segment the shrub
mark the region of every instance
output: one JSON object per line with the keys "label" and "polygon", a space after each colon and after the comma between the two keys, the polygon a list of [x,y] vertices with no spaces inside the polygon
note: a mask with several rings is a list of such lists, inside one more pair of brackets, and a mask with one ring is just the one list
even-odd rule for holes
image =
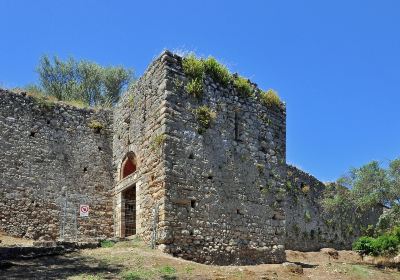
{"label": "shrub", "polygon": [[376,256],[381,255],[394,255],[399,250],[400,240],[398,235],[400,230],[396,229],[394,231],[386,233],[376,238],[365,236],[361,237],[353,243],[353,250],[357,251],[361,255],[372,255]]}
{"label": "shrub", "polygon": [[191,79],[188,83],[185,88],[188,93],[198,98],[202,96],[203,92],[203,80],[199,78],[194,78],[196,79]]}
{"label": "shrub", "polygon": [[203,61],[197,58],[196,58],[194,54],[190,54],[190,55],[184,58],[182,64],[184,73],[189,77],[192,79],[203,79],[205,71],[205,69]]}
{"label": "shrub", "polygon": [[63,61],[56,57],[51,59],[47,56],[43,56],[37,69],[39,75],[41,87],[46,95],[53,96],[60,100],[69,100],[76,99],[93,106],[100,105],[107,103],[115,104],[118,100],[122,92],[133,80],[133,74],[132,70],[121,67],[104,67],[93,62],[82,60],[75,60],[73,57]]}
{"label": "shrub", "polygon": [[251,96],[253,92],[253,89],[248,79],[245,78],[240,76],[238,76],[234,78],[233,83],[235,87],[241,95],[246,96]]}
{"label": "shrub", "polygon": [[197,122],[198,122],[200,127],[199,126],[198,132],[201,134],[210,127],[212,122],[216,117],[216,113],[211,110],[208,106],[204,105],[203,105],[194,110],[195,116],[196,114]]}
{"label": "shrub", "polygon": [[273,107],[274,106],[280,107],[281,105],[281,101],[276,91],[270,89],[260,94],[261,103],[267,106]]}
{"label": "shrub", "polygon": [[218,81],[221,85],[226,86],[228,85],[231,79],[231,75],[227,67],[219,63],[216,59],[212,57],[208,57],[204,62],[204,66],[206,73],[212,77],[214,81]]}

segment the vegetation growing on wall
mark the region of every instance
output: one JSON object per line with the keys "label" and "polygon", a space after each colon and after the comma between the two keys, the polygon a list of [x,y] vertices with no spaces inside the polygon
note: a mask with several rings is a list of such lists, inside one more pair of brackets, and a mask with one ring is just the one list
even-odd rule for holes
{"label": "vegetation growing on wall", "polygon": [[151,150],[155,151],[156,150],[161,147],[163,143],[164,143],[166,139],[166,135],[163,133],[161,134],[160,134],[153,138],[153,139],[150,146]]}
{"label": "vegetation growing on wall", "polygon": [[201,134],[205,132],[208,128],[210,128],[212,121],[215,120],[217,114],[208,107],[209,106],[203,105],[194,110],[194,114],[195,114],[199,127],[198,132]]}
{"label": "vegetation growing on wall", "polygon": [[[202,58],[197,58],[195,55],[191,54],[183,58],[182,67],[183,65],[183,71],[189,80],[185,88],[188,93],[198,98],[202,96],[204,79],[206,75],[210,76],[214,81],[224,86],[231,84],[234,86],[239,94],[244,97],[249,97],[254,96],[255,90],[249,80],[236,74],[231,74],[228,68],[224,65],[218,62],[214,57]],[[261,103],[267,106],[281,106],[281,102],[276,92],[272,90],[267,91],[260,94]]]}
{"label": "vegetation growing on wall", "polygon": [[92,129],[97,133],[101,133],[100,132],[104,127],[104,126],[100,121],[96,120],[92,120],[88,123],[88,127]]}
{"label": "vegetation growing on wall", "polygon": [[277,92],[272,89],[270,89],[265,92],[260,93],[260,97],[261,101],[264,105],[273,107],[274,106],[280,107],[281,105],[281,101],[277,93]]}

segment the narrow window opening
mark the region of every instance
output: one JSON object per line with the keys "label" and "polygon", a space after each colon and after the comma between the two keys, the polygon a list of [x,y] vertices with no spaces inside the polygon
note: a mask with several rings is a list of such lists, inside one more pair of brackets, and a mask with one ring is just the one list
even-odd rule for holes
{"label": "narrow window opening", "polygon": [[208,177],[206,177],[210,180],[214,178],[213,177],[212,175],[208,175]]}
{"label": "narrow window opening", "polygon": [[102,147],[100,146],[98,146],[98,150],[101,151],[102,151]]}
{"label": "narrow window opening", "polygon": [[144,97],[143,108],[143,121],[146,121],[146,107],[147,97],[145,93]]}
{"label": "narrow window opening", "polygon": [[189,154],[189,159],[194,159],[194,154],[192,153]]}
{"label": "narrow window opening", "polygon": [[33,131],[31,131],[30,134],[31,137],[35,137],[35,134],[37,134]]}
{"label": "narrow window opening", "polygon": [[196,206],[196,200],[191,200],[191,208],[195,208]]}
{"label": "narrow window opening", "polygon": [[87,172],[87,167],[84,167],[83,170],[83,172]]}
{"label": "narrow window opening", "polygon": [[236,213],[240,215],[242,214],[240,210],[238,209],[236,209]]}
{"label": "narrow window opening", "polygon": [[235,141],[239,141],[239,115],[237,111],[235,111],[234,121],[235,123]]}

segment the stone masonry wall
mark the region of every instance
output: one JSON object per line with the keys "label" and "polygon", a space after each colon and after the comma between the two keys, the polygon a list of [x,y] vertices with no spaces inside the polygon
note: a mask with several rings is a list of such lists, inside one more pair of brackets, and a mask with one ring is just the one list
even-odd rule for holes
{"label": "stone masonry wall", "polygon": [[[258,95],[251,97],[243,97],[238,94],[232,84],[224,88],[209,77],[205,79],[205,90],[200,100],[185,92],[185,85],[188,81],[182,71],[181,57],[167,53],[163,54],[167,65],[166,103],[165,158],[165,169],[166,211],[165,224],[172,238],[167,240],[160,240],[162,249],[177,256],[199,262],[219,264],[245,264],[282,262],[285,258],[284,247],[284,193],[282,188],[285,176],[286,126],[285,108],[268,108],[260,104]],[[216,117],[209,129],[200,135],[195,110],[202,105],[206,105],[214,112]]]}
{"label": "stone masonry wall", "polygon": [[[80,109],[65,105],[58,105],[38,100],[32,97],[0,90],[0,230],[16,236],[31,238],[57,239],[59,238],[84,240],[111,237],[113,233],[113,208],[111,196],[113,181],[111,135],[112,113],[108,111],[97,111],[86,109]],[[90,210],[88,219],[79,217],[79,204],[89,204]],[[101,126],[95,129],[88,127],[94,122]]]}
{"label": "stone masonry wall", "polygon": [[337,213],[333,216],[329,216],[323,212],[321,201],[323,198],[323,192],[326,186],[314,177],[288,164],[287,169],[287,179],[286,183],[287,197],[285,210],[286,214],[286,230],[285,249],[304,251],[314,251],[325,247],[329,247],[339,249],[351,249],[351,246],[355,239],[361,235],[362,228],[367,226],[376,224],[381,213],[381,209],[372,209],[366,213],[361,217],[357,217],[354,212],[344,213]]}
{"label": "stone masonry wall", "polygon": [[116,235],[121,237],[121,219],[123,222],[123,214],[124,208],[123,204],[124,198],[119,189],[120,184],[126,184],[126,188],[130,186],[129,179],[127,183],[121,179],[121,165],[125,157],[129,152],[133,152],[136,157],[137,170],[132,182],[136,182],[134,186],[136,190],[136,231],[146,242],[150,243],[152,237],[154,224],[156,227],[156,233],[160,242],[170,238],[165,230],[165,211],[164,207],[165,193],[165,156],[163,152],[164,142],[164,134],[166,130],[166,95],[165,88],[167,83],[164,56],[161,56],[153,62],[131,90],[121,100],[115,109],[114,130],[114,154],[113,159],[115,165],[119,167],[116,174],[117,181],[116,196]]}

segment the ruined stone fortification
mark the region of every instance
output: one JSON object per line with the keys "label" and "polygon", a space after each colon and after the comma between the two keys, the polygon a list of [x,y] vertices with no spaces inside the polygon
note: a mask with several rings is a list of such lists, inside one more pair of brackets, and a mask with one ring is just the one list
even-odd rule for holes
{"label": "ruined stone fortification", "polygon": [[[349,236],[342,231],[323,224],[325,218],[321,213],[320,201],[323,184],[313,177],[286,165],[286,106],[263,106],[257,93],[251,97],[241,96],[232,85],[222,86],[209,77],[205,77],[205,88],[201,98],[194,97],[185,91],[187,80],[182,69],[182,58],[166,51],[149,66],[130,93],[123,96],[113,111],[76,109],[65,105],[40,104],[31,97],[4,91],[0,93],[0,229],[14,235],[34,238],[65,239],[99,239],[109,237],[124,237],[137,234],[147,242],[173,255],[203,263],[230,264],[277,263],[285,260],[284,248],[312,250],[327,246],[340,248],[349,247]],[[198,109],[205,104],[213,116],[210,128],[204,129],[198,119]],[[78,211],[80,204],[89,204],[90,210],[89,217],[80,217]],[[360,225],[354,225],[352,236],[358,235]],[[310,188],[307,192],[303,191],[305,184]],[[371,223],[377,218],[372,216]]]}

